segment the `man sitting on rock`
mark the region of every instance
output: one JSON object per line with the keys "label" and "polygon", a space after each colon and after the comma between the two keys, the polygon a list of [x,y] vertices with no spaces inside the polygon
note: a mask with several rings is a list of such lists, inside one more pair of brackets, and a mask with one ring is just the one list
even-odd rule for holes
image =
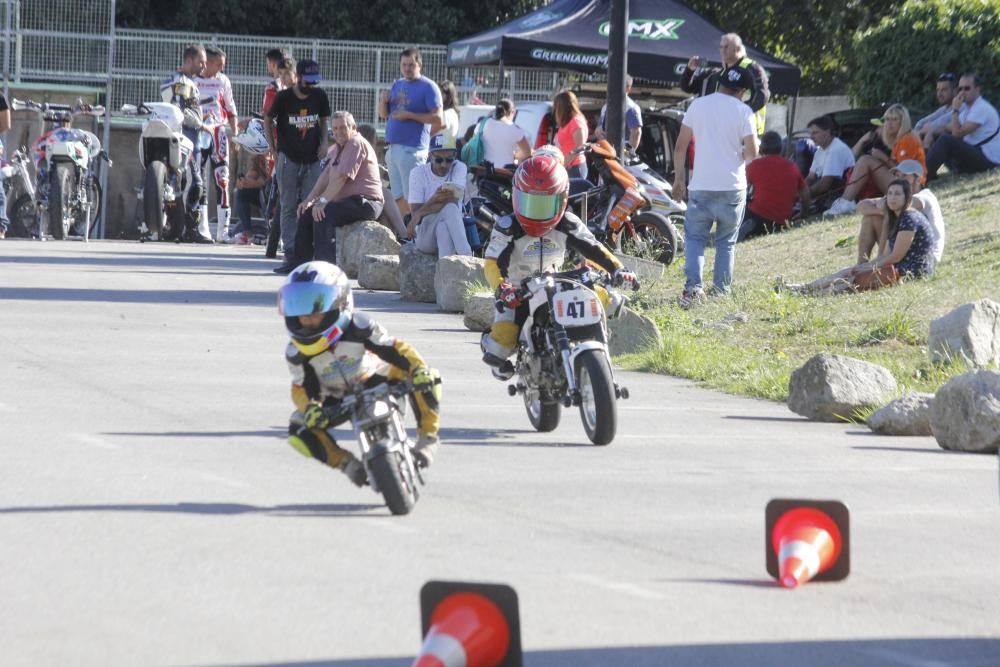
{"label": "man sitting on rock", "polygon": [[415,167],[410,173],[408,203],[412,214],[407,227],[407,238],[414,239],[418,251],[440,257],[455,255],[472,256],[472,250],[466,235],[461,208],[467,176],[467,166],[458,160],[455,138],[445,131],[432,136],[430,143],[430,155],[427,163]]}
{"label": "man sitting on rock", "polygon": [[375,149],[359,134],[352,113],[338,110],[332,116],[332,128],[335,144],[327,153],[327,164],[309,195],[298,207],[299,216],[295,239],[294,262],[296,266],[312,259],[336,264],[335,234],[338,227],[365,220],[376,220],[383,210],[383,191]]}

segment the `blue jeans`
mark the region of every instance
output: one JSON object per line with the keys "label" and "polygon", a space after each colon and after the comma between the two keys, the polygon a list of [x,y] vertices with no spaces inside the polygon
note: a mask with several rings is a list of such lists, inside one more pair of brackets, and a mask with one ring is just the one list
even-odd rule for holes
{"label": "blue jeans", "polygon": [[708,244],[713,223],[716,227],[714,238],[715,252],[713,281],[716,292],[729,293],[734,265],[734,249],[746,201],[745,191],[690,191],[684,227],[685,239],[685,288],[689,291],[702,288],[705,248]]}
{"label": "blue jeans", "polygon": [[301,164],[292,161],[283,153],[279,153],[274,176],[279,182],[280,231],[286,264],[291,264],[294,260],[294,249],[297,224],[297,207],[310,193],[321,173],[320,162]]}
{"label": "blue jeans", "polygon": [[258,206],[264,212],[266,205],[262,200],[263,188],[240,188],[236,190],[234,198],[235,211],[239,222],[232,234],[234,235],[241,232],[252,234],[252,206]]}
{"label": "blue jeans", "polygon": [[399,144],[390,144],[386,156],[386,165],[388,169],[390,178],[390,187],[393,197],[397,199],[404,198],[408,200],[409,190],[409,176],[412,169],[426,163],[428,158],[428,152],[427,148],[416,147]]}

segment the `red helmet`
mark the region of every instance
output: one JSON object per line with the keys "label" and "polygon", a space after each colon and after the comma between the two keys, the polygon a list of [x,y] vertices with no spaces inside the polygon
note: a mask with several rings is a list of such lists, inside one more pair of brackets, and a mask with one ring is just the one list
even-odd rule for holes
{"label": "red helmet", "polygon": [[561,161],[549,154],[544,154],[531,157],[520,164],[514,176],[513,199],[513,207],[515,215],[525,233],[532,236],[540,237],[556,226],[564,214],[568,202],[569,180],[567,172]]}

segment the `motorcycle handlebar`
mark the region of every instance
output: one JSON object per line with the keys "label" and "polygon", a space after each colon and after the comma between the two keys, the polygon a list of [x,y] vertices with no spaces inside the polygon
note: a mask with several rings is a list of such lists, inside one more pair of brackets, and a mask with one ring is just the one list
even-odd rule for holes
{"label": "motorcycle handlebar", "polygon": [[73,106],[61,104],[45,103],[39,103],[32,100],[27,100],[11,99],[11,109],[33,111],[43,114],[50,120],[58,120],[62,114],[69,114],[73,116],[80,115],[103,115],[106,110],[104,106],[100,105],[93,105],[85,104],[81,102]]}

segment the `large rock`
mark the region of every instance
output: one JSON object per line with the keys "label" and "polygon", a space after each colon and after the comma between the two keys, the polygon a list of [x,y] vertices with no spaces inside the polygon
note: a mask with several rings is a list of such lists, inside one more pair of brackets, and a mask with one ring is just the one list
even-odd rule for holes
{"label": "large rock", "polygon": [[358,274],[358,283],[360,287],[373,290],[392,291],[399,291],[399,273],[400,259],[397,254],[391,255],[365,255],[362,259]]}
{"label": "large rock", "polygon": [[823,353],[813,357],[790,375],[788,406],[790,410],[815,421],[829,421],[834,422],[853,417],[856,412],[881,405],[897,391],[897,383],[889,371],[881,366],[842,356]]}
{"label": "large rock", "polygon": [[442,310],[450,312],[464,312],[466,302],[478,283],[480,287],[488,284],[484,271],[484,260],[476,257],[453,255],[439,258],[434,279],[434,287],[437,303]]}
{"label": "large rock", "polygon": [[621,253],[615,253],[625,267],[634,272],[638,277],[641,284],[652,283],[658,281],[663,277],[665,266],[658,262]]}
{"label": "large rock", "polygon": [[485,331],[491,328],[496,313],[495,304],[495,298],[493,294],[488,292],[470,295],[465,306],[463,322],[466,327],[472,331]]}
{"label": "large rock", "polygon": [[406,244],[399,251],[400,264],[399,269],[399,282],[400,296],[403,301],[435,303],[436,299],[434,288],[435,277],[438,260],[437,255],[431,255],[420,252],[413,244]]}
{"label": "large rock", "polygon": [[950,450],[984,453],[997,452],[1000,445],[1000,373],[984,370],[976,370],[952,378],[936,392],[930,411],[930,424],[934,437],[942,448]]}
{"label": "large rock", "polygon": [[609,349],[612,356],[617,355],[634,353],[653,346],[659,347],[662,343],[662,335],[655,323],[649,318],[624,307],[618,317],[608,320],[609,336]]}
{"label": "large rock", "polygon": [[936,361],[956,357],[964,358],[972,366],[983,367],[1000,362],[1000,303],[987,299],[961,305],[949,313],[931,322],[928,340],[928,346],[932,359]]}
{"label": "large rock", "polygon": [[337,228],[337,265],[351,278],[357,278],[362,260],[367,255],[394,255],[399,252],[400,246],[393,233],[386,227],[376,222],[363,221]]}
{"label": "large rock", "polygon": [[891,402],[868,417],[867,423],[873,432],[884,435],[913,436],[928,436],[932,434],[930,424],[930,406],[934,398],[933,394],[921,393],[909,393]]}

